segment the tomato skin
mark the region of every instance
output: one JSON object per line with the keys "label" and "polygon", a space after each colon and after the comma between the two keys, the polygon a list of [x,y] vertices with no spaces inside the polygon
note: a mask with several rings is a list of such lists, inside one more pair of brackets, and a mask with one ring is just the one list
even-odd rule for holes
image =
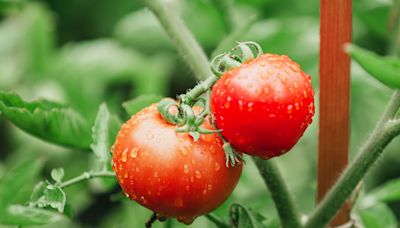
{"label": "tomato skin", "polygon": [[[242,170],[242,163],[229,168],[225,166],[225,158],[221,138],[216,134],[202,135],[196,143],[187,133],[179,133],[175,131],[176,126],[168,123],[162,118],[157,109],[157,104],[153,104],[130,118],[122,127],[114,144],[113,161],[113,169],[126,196],[162,216],[173,217],[184,223],[189,224],[198,216],[208,213],[224,202],[236,186]],[[204,121],[203,128],[213,129],[209,121]]]}
{"label": "tomato skin", "polygon": [[271,54],[264,54],[257,58],[249,61],[225,73],[212,88],[211,101],[211,108],[217,127],[223,130],[222,134],[231,144],[235,148],[245,153],[265,159],[281,155],[293,147],[311,122],[315,111],[314,104],[314,93],[311,82],[311,78],[300,69],[299,65],[286,56]]}

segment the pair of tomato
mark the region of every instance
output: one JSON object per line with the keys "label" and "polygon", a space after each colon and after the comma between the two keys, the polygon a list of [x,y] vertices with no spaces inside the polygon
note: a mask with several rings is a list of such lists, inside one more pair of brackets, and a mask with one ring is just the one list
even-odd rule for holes
{"label": "pair of tomato", "polygon": [[[164,217],[174,217],[188,225],[198,216],[208,213],[223,203],[236,186],[242,170],[242,163],[237,164],[233,167],[225,165],[225,157],[222,141],[218,134],[203,134],[197,142],[193,140],[188,133],[179,133],[175,131],[176,127],[163,119],[157,109],[156,103],[134,115],[123,126],[114,145],[113,169],[126,196]],[[314,94],[309,76],[304,73],[297,64],[286,56],[265,54],[225,73],[212,88],[211,99],[211,110],[217,126],[222,132],[223,137],[236,149],[245,153],[267,159],[285,153],[293,147],[311,122],[314,111]],[[201,127],[211,130],[215,128],[207,119]]]}

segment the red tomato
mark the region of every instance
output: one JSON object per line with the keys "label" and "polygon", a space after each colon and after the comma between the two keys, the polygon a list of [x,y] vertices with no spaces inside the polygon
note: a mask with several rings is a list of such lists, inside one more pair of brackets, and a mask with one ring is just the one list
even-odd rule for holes
{"label": "red tomato", "polygon": [[299,65],[286,56],[271,54],[265,54],[225,73],[212,88],[211,103],[211,108],[218,128],[223,130],[222,134],[231,144],[235,148],[245,153],[267,159],[285,153],[294,146],[312,120],[314,113],[314,94],[310,77],[301,70]]}
{"label": "red tomato", "polygon": [[[114,146],[113,159],[113,169],[126,196],[162,216],[173,217],[186,224],[190,224],[196,217],[210,212],[224,202],[231,193],[236,185],[241,174],[242,164],[238,164],[234,167],[226,167],[222,139],[216,134],[203,135],[196,143],[187,133],[179,133],[175,131],[176,126],[167,122],[162,118],[157,109],[157,103],[139,112],[124,124],[118,135]],[[214,129],[208,121],[204,121],[203,128]]]}

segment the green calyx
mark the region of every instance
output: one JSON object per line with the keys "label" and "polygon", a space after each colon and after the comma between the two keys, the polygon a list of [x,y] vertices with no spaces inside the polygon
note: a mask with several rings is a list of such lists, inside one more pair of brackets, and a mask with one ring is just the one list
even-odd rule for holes
{"label": "green calyx", "polygon": [[226,72],[241,65],[241,64],[251,60],[258,57],[263,53],[262,49],[260,45],[254,42],[250,41],[244,42],[238,42],[238,45],[231,50],[230,52],[221,54],[216,56],[211,62],[211,69],[214,74],[218,77],[222,75]]}
{"label": "green calyx", "polygon": [[[158,104],[158,109],[163,118],[170,123],[176,125],[176,132],[187,132],[195,141],[199,140],[201,134],[211,134],[218,133],[224,142],[224,149],[226,157],[226,166],[233,166],[238,162],[243,161],[242,155],[236,152],[222,136],[219,129],[215,130],[206,129],[202,127],[203,122],[208,116],[212,116],[210,109],[210,95],[211,87],[215,84],[219,77],[229,70],[239,66],[244,63],[258,57],[263,53],[261,47],[257,43],[250,41],[238,42],[238,45],[229,52],[216,56],[211,62],[211,69],[214,74],[209,77],[184,94],[178,95],[178,102],[171,99],[164,99]],[[194,105],[202,106],[203,110],[197,114],[193,109]]]}

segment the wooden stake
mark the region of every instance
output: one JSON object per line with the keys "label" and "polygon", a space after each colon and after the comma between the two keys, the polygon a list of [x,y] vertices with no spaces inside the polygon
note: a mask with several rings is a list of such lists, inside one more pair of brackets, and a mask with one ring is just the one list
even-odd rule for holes
{"label": "wooden stake", "polygon": [[[349,108],[350,86],[350,60],[343,50],[343,44],[351,42],[352,20],[352,4],[351,0],[320,0],[320,105],[319,136],[318,167],[318,194],[317,198],[319,202],[337,179],[347,164],[348,160],[349,132]],[[331,225],[340,225],[349,221],[349,205],[345,205],[333,221]]]}

